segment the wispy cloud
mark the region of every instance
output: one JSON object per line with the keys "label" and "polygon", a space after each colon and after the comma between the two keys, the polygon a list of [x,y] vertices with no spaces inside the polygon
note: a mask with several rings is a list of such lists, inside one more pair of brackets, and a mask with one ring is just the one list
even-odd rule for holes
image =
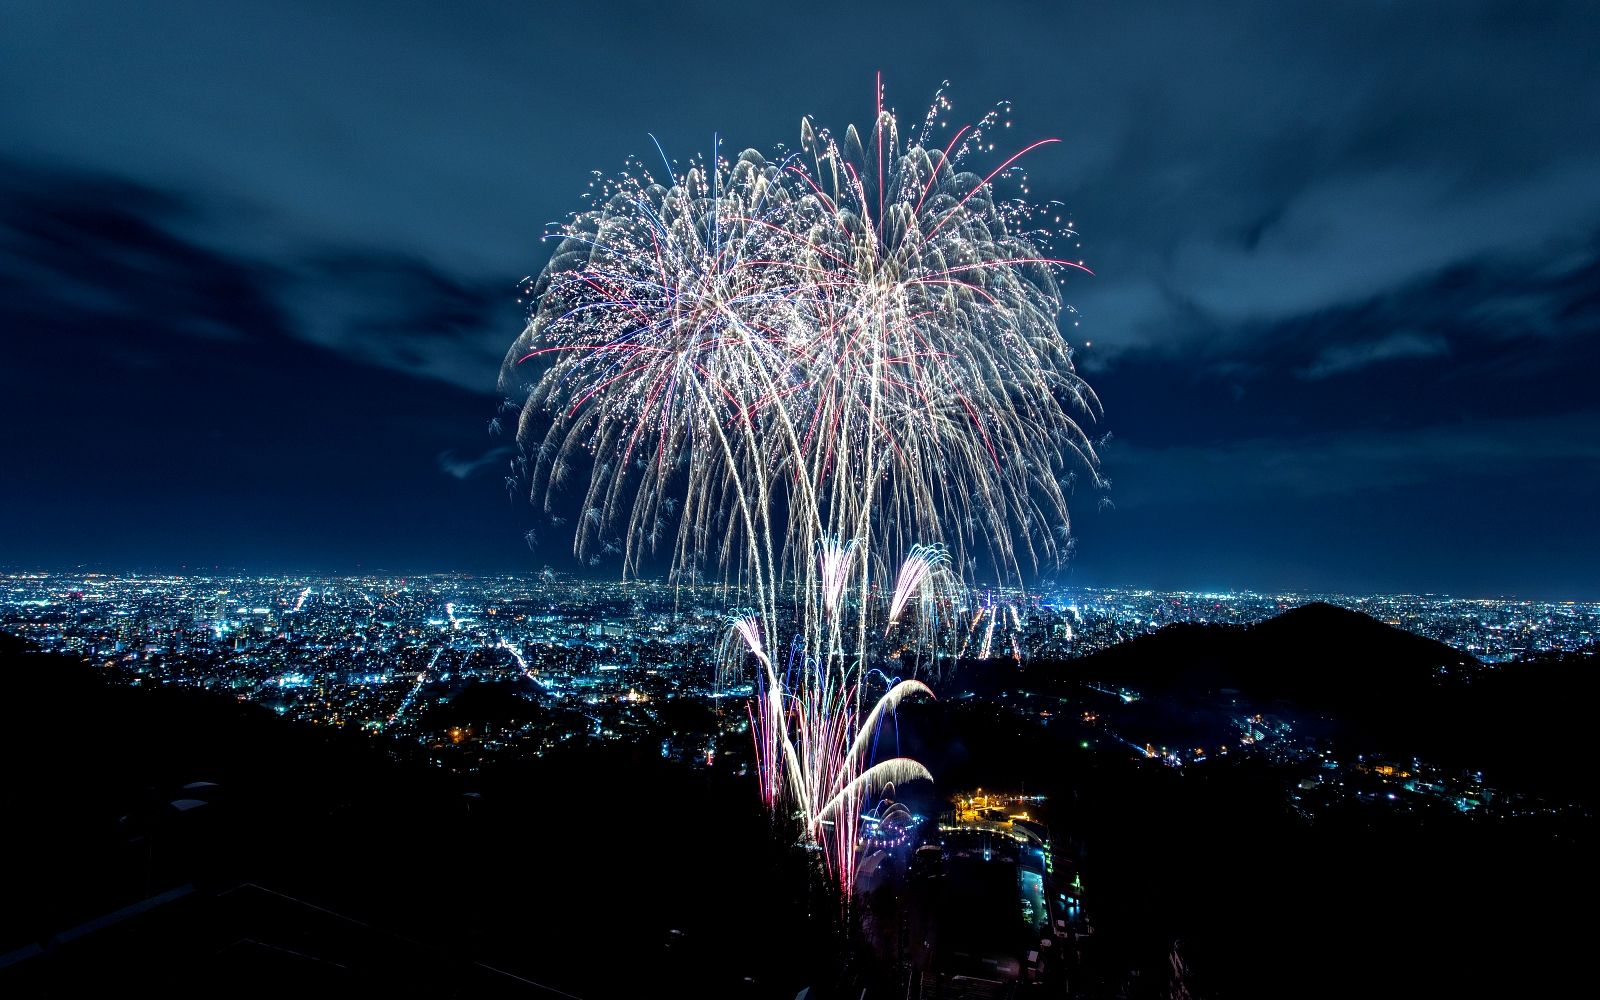
{"label": "wispy cloud", "polygon": [[1443,336],[1412,331],[1398,331],[1385,337],[1365,342],[1331,345],[1325,348],[1310,365],[1299,372],[1306,379],[1320,379],[1348,373],[1372,365],[1389,361],[1438,357],[1449,354],[1449,344]]}
{"label": "wispy cloud", "polygon": [[[79,320],[84,326],[107,327],[158,321],[163,332],[214,341],[246,342],[290,338],[320,346],[356,363],[440,381],[487,396],[495,393],[500,363],[521,319],[509,284],[460,278],[411,255],[362,249],[302,248],[269,254],[258,248],[225,245],[196,233],[228,225],[227,211],[204,201],[109,174],[35,168],[0,157],[0,286],[14,312]],[[170,348],[161,342],[128,338],[119,348],[132,360],[143,349],[156,364]]]}
{"label": "wispy cloud", "polygon": [[514,450],[508,446],[500,446],[489,450],[474,458],[459,457],[454,450],[447,450],[436,456],[436,462],[441,472],[458,480],[465,480],[509,458]]}
{"label": "wispy cloud", "polygon": [[418,258],[350,250],[335,254],[322,253],[288,264],[272,289],[297,335],[361,362],[451,383],[487,395],[495,392],[501,362],[520,322],[511,287],[491,281],[476,282],[454,277]]}

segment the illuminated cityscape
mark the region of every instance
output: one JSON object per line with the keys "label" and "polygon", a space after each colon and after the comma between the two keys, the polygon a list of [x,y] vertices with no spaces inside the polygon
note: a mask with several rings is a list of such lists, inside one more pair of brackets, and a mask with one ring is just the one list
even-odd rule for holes
{"label": "illuminated cityscape", "polygon": [[[471,774],[486,758],[536,758],[552,750],[610,743],[647,746],[674,761],[748,774],[753,765],[747,681],[721,687],[715,650],[740,596],[726,588],[673,586],[657,582],[597,582],[547,572],[538,576],[302,577],[275,576],[11,573],[0,579],[0,630],[90,662],[123,684],[207,690],[261,705],[292,722],[358,730],[409,752],[420,749],[442,767]],[[1219,755],[1253,753],[1283,764],[1315,765],[1290,793],[1300,810],[1310,810],[1355,772],[1362,787],[1402,788],[1409,803],[1432,795],[1471,809],[1490,805],[1480,781],[1460,781],[1417,759],[1399,765],[1331,754],[1312,719],[1281,704],[1242,705],[1237,691],[1215,706],[1185,706],[1183,727],[1140,718],[1157,693],[1083,674],[1069,693],[1025,690],[1024,665],[1056,664],[1070,673],[1076,660],[1177,623],[1247,627],[1316,601],[1355,611],[1470,654],[1480,670],[1538,654],[1590,653],[1600,641],[1600,603],[1451,598],[1439,595],[1199,594],[1117,589],[1030,596],[979,594],[955,610],[960,621],[980,621],[997,606],[1009,627],[1001,642],[964,643],[965,661],[1010,664],[1015,690],[988,690],[981,698],[1023,716],[1071,715],[1086,735],[1172,766],[1198,764]],[[957,697],[973,698],[958,674],[947,687]],[[1175,732],[1210,726],[1205,735],[1179,743]]]}
{"label": "illuminated cityscape", "polygon": [[[454,574],[416,577],[320,577],[12,572],[0,577],[0,627],[50,650],[81,655],[124,672],[133,681],[224,690],[304,722],[393,732],[408,730],[436,698],[473,680],[502,681],[522,677],[542,696],[566,707],[648,703],[648,698],[747,696],[749,687],[717,691],[714,652],[740,595],[721,588],[675,586],[649,581],[590,581],[563,575],[484,577]],[[1109,588],[1028,595],[975,594],[960,615],[979,619],[991,607],[1006,609],[1000,644],[989,639],[993,657],[1064,660],[1087,655],[1176,623],[1251,625],[1310,602],[1330,603],[1443,643],[1490,665],[1537,653],[1576,652],[1600,643],[1600,602],[1554,602],[1419,595],[1353,596],[1324,594],[1188,593]]]}

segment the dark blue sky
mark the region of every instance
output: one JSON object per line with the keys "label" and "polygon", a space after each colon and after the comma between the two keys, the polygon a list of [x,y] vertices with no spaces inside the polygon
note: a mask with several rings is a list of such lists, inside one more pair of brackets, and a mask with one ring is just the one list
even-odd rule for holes
{"label": "dark blue sky", "polygon": [[0,466],[0,565],[26,566],[492,569],[576,568],[563,535],[503,488],[507,442],[488,435],[499,360],[521,326],[514,285],[544,264],[543,228],[575,207],[592,170],[614,171],[655,134],[679,157],[723,135],[726,149],[794,142],[803,113],[831,125],[871,121],[874,74],[883,71],[890,106],[918,117],[946,79],[960,117],[1010,99],[1019,136],[1066,140],[1029,157],[1032,190],[1072,206],[1095,277],[1068,281],[1067,297],[1082,313],[1080,365],[1106,401],[1108,504],[1086,489],[1076,506],[1077,554],[1058,578],[1069,583],[1600,596],[1600,110],[1600,8],[1591,3],[911,4],[48,3],[17,0],[0,7]]}

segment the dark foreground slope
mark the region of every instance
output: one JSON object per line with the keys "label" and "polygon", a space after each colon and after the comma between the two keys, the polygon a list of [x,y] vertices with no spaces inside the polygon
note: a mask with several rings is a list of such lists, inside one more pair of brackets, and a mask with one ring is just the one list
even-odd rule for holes
{"label": "dark foreground slope", "polygon": [[0,651],[0,729],[5,735],[6,777],[0,811],[11,850],[0,874],[0,995],[79,996],[103,989],[157,996],[212,996],[276,992],[467,996],[546,996],[539,983],[582,997],[636,996],[663,989],[681,995],[787,996],[831,976],[831,931],[807,916],[803,862],[773,842],[769,823],[748,786],[627,752],[599,752],[461,779],[387,756],[369,736],[288,726],[268,711],[208,694],[112,685],[73,659],[27,653],[10,639]]}

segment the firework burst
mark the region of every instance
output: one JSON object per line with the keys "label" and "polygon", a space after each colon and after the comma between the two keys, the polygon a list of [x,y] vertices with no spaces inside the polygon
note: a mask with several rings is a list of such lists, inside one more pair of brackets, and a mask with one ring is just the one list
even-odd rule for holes
{"label": "firework burst", "polygon": [[[614,552],[628,575],[654,557],[682,579],[713,571],[751,596],[753,611],[732,623],[729,662],[755,666],[757,681],[751,711],[765,799],[792,802],[836,873],[849,884],[861,806],[884,783],[927,774],[901,758],[869,765],[877,725],[908,694],[928,694],[919,680],[887,684],[889,657],[919,658],[935,642],[959,581],[982,571],[1004,584],[1058,555],[1066,538],[1068,465],[1098,466],[1094,446],[1077,421],[1098,415],[1099,401],[1075,371],[1061,324],[1060,276],[1084,267],[1055,249],[1077,241],[1057,207],[1032,205],[1017,162],[1051,138],[994,153],[1010,122],[1005,105],[971,125],[952,129],[942,93],[914,133],[906,136],[880,96],[872,128],[835,134],[804,120],[797,149],[725,157],[718,148],[678,170],[663,154],[660,172],[637,161],[618,177],[595,177],[586,208],[551,235],[558,242],[549,264],[525,289],[532,305],[529,323],[508,354],[502,386],[522,398],[518,426],[534,500],[548,510],[577,470],[588,470],[574,541],[575,555],[591,562]],[[777,636],[793,636],[786,658],[770,648]],[[874,699],[866,688],[882,678],[886,693]]]}

